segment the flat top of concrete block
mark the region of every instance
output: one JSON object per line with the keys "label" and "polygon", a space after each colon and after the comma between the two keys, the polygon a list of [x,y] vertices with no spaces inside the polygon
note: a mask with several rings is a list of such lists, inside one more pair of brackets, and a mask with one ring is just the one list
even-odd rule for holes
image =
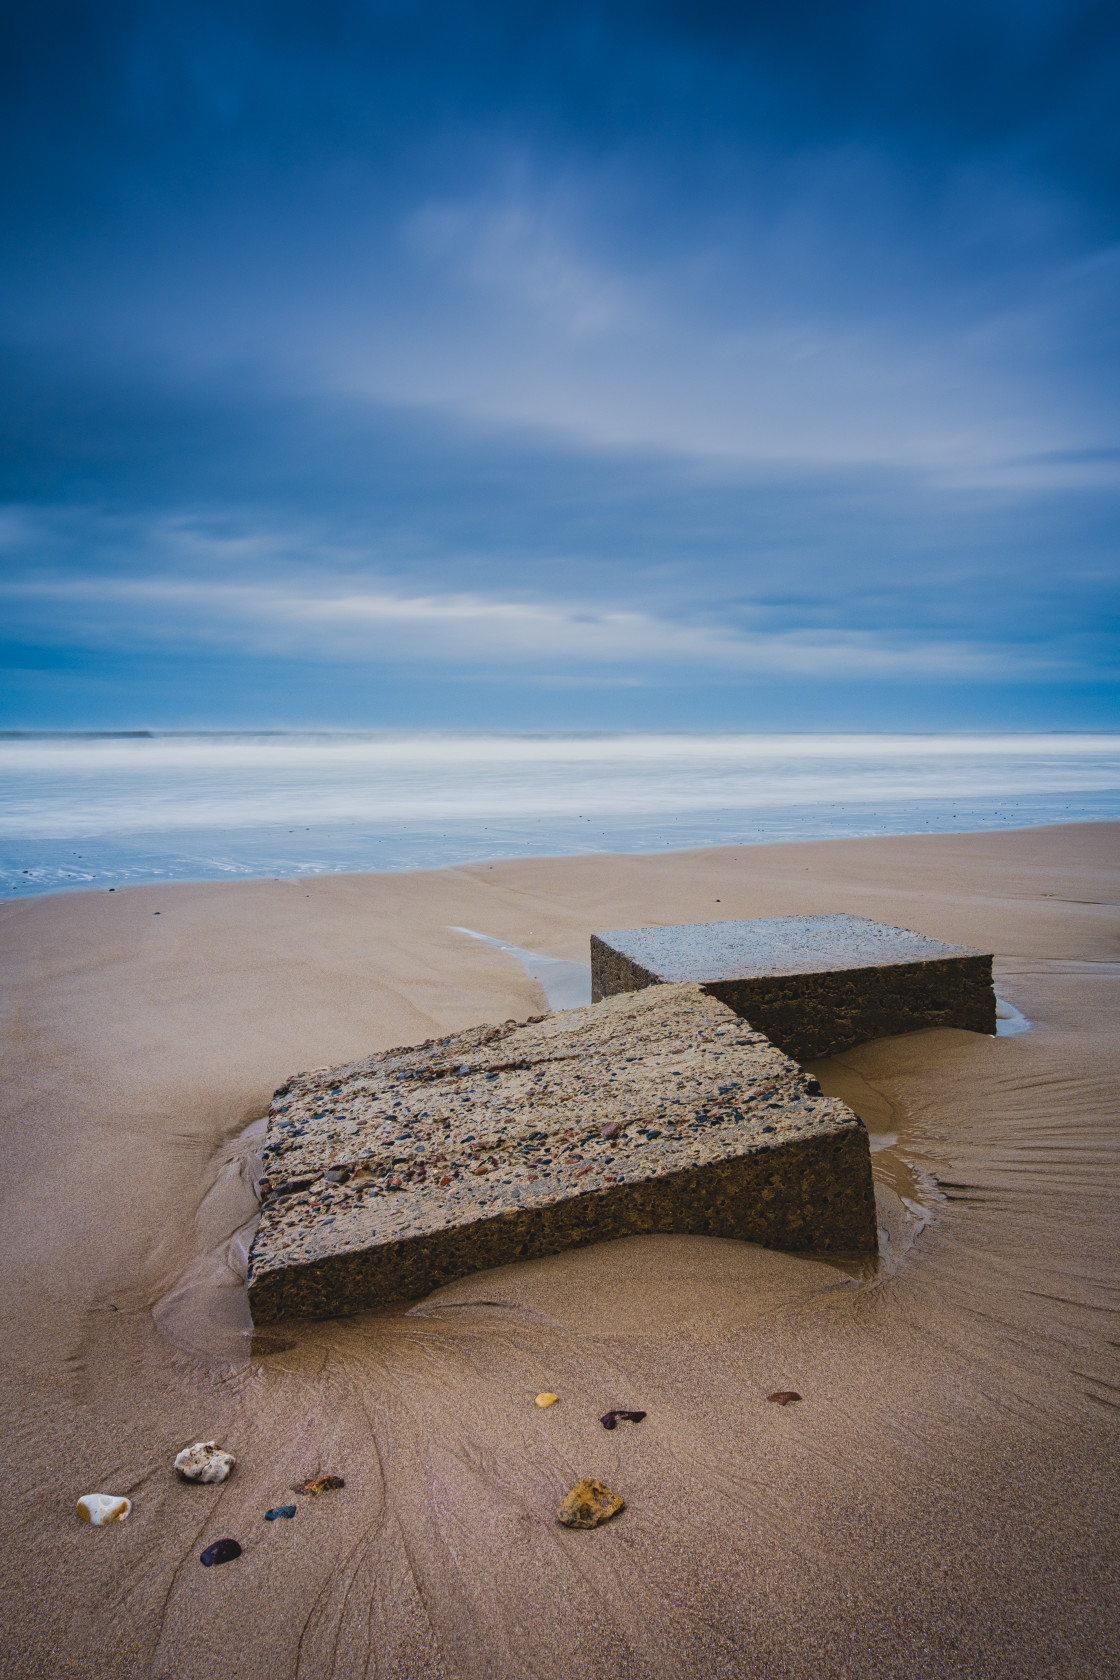
{"label": "flat top of concrete block", "polygon": [[827,914],[633,928],[599,933],[595,937],[666,983],[705,982],[780,975],[809,974],[930,961],[985,954],[971,949],[941,942],[907,929],[848,914]]}
{"label": "flat top of concrete block", "polygon": [[826,1097],[793,1061],[697,985],[651,988],[526,1023],[477,1028],[416,1047],[388,1051],[346,1067],[297,1076],[278,1092],[269,1115],[262,1216],[251,1254],[250,1283],[275,1271],[460,1227],[607,1189],[861,1127],[845,1104]]}

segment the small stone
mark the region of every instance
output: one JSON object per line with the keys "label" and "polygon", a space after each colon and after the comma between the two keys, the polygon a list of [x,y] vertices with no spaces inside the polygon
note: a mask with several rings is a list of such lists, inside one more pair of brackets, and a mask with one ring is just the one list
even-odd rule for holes
{"label": "small stone", "polygon": [[182,1479],[202,1483],[219,1483],[226,1480],[236,1463],[234,1456],[220,1448],[216,1441],[195,1443],[179,1452],[174,1461],[174,1468]]}
{"label": "small stone", "polygon": [[82,1496],[77,1502],[78,1515],[82,1520],[95,1526],[101,1526],[125,1520],[132,1511],[132,1503],[127,1497],[98,1493]]}
{"label": "small stone", "polygon": [[772,1394],[767,1397],[770,1402],[785,1406],[792,1402],[796,1402],[801,1400],[802,1396],[795,1391],[780,1391]]}
{"label": "small stone", "polygon": [[265,1514],[265,1520],[270,1522],[280,1519],[287,1519],[294,1518],[297,1513],[297,1507],[293,1504],[270,1509]]}
{"label": "small stone", "polygon": [[542,1392],[536,1396],[535,1403],[539,1408],[546,1408],[558,1403],[559,1397],[557,1394],[549,1392]]}
{"label": "small stone", "polygon": [[234,1539],[227,1537],[218,1540],[206,1548],[200,1556],[200,1561],[206,1568],[226,1563],[233,1560],[242,1555],[242,1549],[239,1543]]}
{"label": "small stone", "polygon": [[557,1511],[558,1521],[565,1526],[582,1529],[591,1529],[604,1523],[624,1508],[624,1501],[603,1484],[593,1479],[584,1478],[567,1495]]}
{"label": "small stone", "polygon": [[317,1495],[327,1491],[344,1487],[345,1483],[343,1478],[333,1475],[325,1475],[320,1477],[307,1479],[294,1487],[293,1491],[303,1495]]}
{"label": "small stone", "polygon": [[611,1409],[599,1419],[606,1430],[614,1430],[619,1421],[627,1421],[637,1424],[644,1420],[647,1414],[643,1411],[637,1410]]}

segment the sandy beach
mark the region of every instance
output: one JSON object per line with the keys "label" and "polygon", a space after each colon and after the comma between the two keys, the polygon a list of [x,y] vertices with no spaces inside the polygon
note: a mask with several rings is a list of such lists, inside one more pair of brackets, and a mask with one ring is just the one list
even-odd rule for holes
{"label": "sandy beach", "polygon": [[[47,897],[1,906],[3,991],[3,1676],[184,1680],[553,1680],[570,1672],[601,1680],[1104,1676],[1120,1670],[1117,1622],[1120,1348],[1120,825],[1100,823],[996,833],[812,842],[642,856],[534,859],[428,872],[148,887]],[[525,948],[583,962],[594,929],[839,910],[996,952],[997,991],[1034,1023],[1017,1038],[934,1030],[865,1046],[814,1069],[887,1143],[875,1154],[881,1221],[891,1237],[874,1277],[729,1241],[680,1236],[630,1239],[466,1278],[407,1311],[271,1329],[243,1361],[223,1362],[223,1337],[190,1351],[192,1319],[152,1315],[254,1209],[236,1166],[250,1128],[286,1075],[475,1024],[540,1013],[543,994],[510,955],[451,930],[465,926]],[[555,1507],[580,1476],[600,1477],[627,1500],[620,1517],[590,1534],[560,1528]],[[214,1437],[237,1456],[237,1471],[218,1487],[183,1486],[170,1471],[179,1447]],[[100,1531],[77,1522],[75,1499],[98,1490],[133,1499],[129,1521]],[[345,1488],[300,1503],[294,1521],[263,1521],[297,1481],[323,1471],[344,1476]],[[201,1548],[228,1534],[244,1547],[232,1565],[203,1570]],[[597,1420],[608,1407],[643,1408],[647,1420],[606,1433]],[[797,1389],[800,1404],[769,1405],[774,1389]],[[532,1405],[542,1388],[562,1396],[547,1412]]]}

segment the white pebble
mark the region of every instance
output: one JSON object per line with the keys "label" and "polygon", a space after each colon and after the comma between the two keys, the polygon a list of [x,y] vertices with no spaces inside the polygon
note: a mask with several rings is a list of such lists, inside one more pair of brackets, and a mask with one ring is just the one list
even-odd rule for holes
{"label": "white pebble", "polygon": [[132,1509],[131,1501],[127,1497],[98,1493],[82,1496],[77,1502],[77,1508],[80,1519],[96,1526],[100,1526],[124,1520],[128,1517]]}
{"label": "white pebble", "polygon": [[204,1483],[218,1483],[227,1479],[235,1464],[234,1456],[220,1449],[216,1441],[196,1443],[180,1451],[174,1461],[174,1468],[184,1479]]}

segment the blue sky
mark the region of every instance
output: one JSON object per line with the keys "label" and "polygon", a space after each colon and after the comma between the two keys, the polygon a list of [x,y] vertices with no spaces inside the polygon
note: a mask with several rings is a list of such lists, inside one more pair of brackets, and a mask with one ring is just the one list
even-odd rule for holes
{"label": "blue sky", "polygon": [[0,280],[4,458],[0,533],[4,727],[433,726],[763,728],[1114,727],[1120,720],[1115,660],[1117,584],[1117,12],[1075,0],[870,3],[524,5],[277,0],[152,5],[44,3],[6,11],[0,95],[7,255]]}

